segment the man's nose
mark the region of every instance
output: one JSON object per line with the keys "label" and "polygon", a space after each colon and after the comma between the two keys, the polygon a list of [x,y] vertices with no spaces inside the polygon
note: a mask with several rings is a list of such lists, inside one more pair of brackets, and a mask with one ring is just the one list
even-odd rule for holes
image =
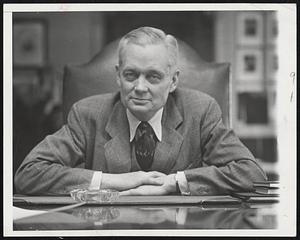
{"label": "man's nose", "polygon": [[139,91],[144,92],[148,90],[145,77],[141,74],[137,80],[136,82],[135,89],[137,91]]}

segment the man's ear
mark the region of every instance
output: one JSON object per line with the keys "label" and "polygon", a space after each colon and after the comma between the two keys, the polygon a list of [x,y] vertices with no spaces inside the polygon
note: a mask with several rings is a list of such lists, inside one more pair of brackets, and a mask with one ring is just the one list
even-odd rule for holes
{"label": "man's ear", "polygon": [[116,75],[117,73],[117,78],[116,78],[118,86],[120,86],[120,69],[119,65],[115,65]]}
{"label": "man's ear", "polygon": [[175,90],[177,87],[179,80],[179,75],[180,71],[178,70],[177,69],[173,75],[172,80],[172,81],[169,92],[171,93],[171,92],[175,91]]}

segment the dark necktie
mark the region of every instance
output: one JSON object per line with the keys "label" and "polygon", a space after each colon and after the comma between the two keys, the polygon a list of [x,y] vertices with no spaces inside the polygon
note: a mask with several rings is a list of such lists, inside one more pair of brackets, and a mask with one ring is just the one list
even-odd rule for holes
{"label": "dark necktie", "polygon": [[141,122],[138,127],[136,131],[136,134],[134,139],[135,145],[135,150],[136,158],[142,170],[146,171],[149,170],[152,164],[155,150],[156,142],[156,137],[154,132],[151,126],[148,122]]}

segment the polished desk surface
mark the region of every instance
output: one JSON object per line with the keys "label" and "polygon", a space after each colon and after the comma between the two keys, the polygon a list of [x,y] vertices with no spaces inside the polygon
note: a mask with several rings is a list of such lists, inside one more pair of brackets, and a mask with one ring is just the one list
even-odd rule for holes
{"label": "polished desk surface", "polygon": [[[215,204],[205,205],[185,204],[159,205],[160,204],[151,205],[85,205],[57,212],[53,212],[31,217],[15,220],[13,225],[15,230],[87,230],[110,229],[208,229],[276,229],[277,225],[276,207],[278,203],[248,203],[242,202],[239,204]],[[34,210],[50,210],[56,207],[62,207],[57,205],[28,205],[14,202],[14,206]]]}

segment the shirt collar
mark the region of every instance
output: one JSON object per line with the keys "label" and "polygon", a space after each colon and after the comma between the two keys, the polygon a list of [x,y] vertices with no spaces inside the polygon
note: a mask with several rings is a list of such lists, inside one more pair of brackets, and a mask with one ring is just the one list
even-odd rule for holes
{"label": "shirt collar", "polygon": [[[158,140],[161,141],[162,137],[162,128],[161,119],[162,121],[163,108],[160,108],[155,114],[148,122],[151,126],[153,129]],[[129,124],[130,132],[130,143],[134,139],[136,131],[137,128],[141,121],[136,118],[127,108],[126,111],[126,112]]]}

